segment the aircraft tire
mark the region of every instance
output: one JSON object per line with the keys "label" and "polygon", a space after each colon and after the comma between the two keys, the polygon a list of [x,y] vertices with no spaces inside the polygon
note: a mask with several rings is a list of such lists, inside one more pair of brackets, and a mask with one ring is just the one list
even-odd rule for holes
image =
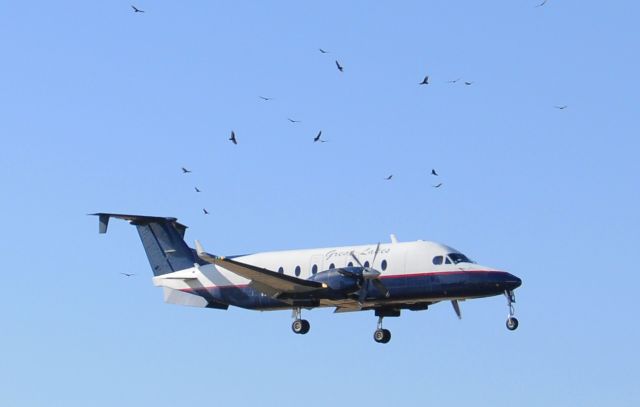
{"label": "aircraft tire", "polygon": [[299,334],[302,332],[303,328],[302,320],[296,319],[292,324],[292,329],[294,333]]}
{"label": "aircraft tire", "polygon": [[506,322],[506,326],[508,330],[513,331],[517,329],[519,324],[518,320],[514,317],[509,317]]}
{"label": "aircraft tire", "polygon": [[390,341],[391,337],[391,333],[389,330],[385,329],[377,329],[374,333],[373,337],[376,342],[381,343],[387,343]]}
{"label": "aircraft tire", "polygon": [[306,320],[300,319],[296,319],[292,324],[292,329],[294,333],[299,334],[305,334],[309,332],[310,328],[310,323]]}
{"label": "aircraft tire", "polygon": [[383,329],[384,334],[384,338],[382,343],[388,343],[390,341],[391,337],[391,332],[387,329]]}

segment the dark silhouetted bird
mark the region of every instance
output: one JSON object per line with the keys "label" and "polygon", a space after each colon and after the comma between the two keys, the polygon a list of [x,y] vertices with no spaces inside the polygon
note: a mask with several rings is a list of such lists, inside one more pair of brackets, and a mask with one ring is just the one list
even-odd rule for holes
{"label": "dark silhouetted bird", "polygon": [[313,140],[314,142],[314,143],[319,141],[325,143],[323,142],[327,142],[325,140],[321,140],[322,131],[319,131],[319,132],[316,137],[315,136]]}
{"label": "dark silhouetted bird", "polygon": [[210,214],[209,213],[204,207],[203,209],[203,213],[206,215]]}
{"label": "dark silhouetted bird", "polygon": [[343,68],[344,70],[343,66],[341,66],[339,62],[336,59],[335,63],[337,67],[337,69],[341,72],[343,72]]}
{"label": "dark silhouetted bird", "polygon": [[126,277],[130,277],[136,275],[132,273],[127,273],[121,272],[120,274],[125,276]]}
{"label": "dark silhouetted bird", "polygon": [[269,101],[273,99],[274,98],[269,97],[259,96],[259,98],[264,99],[262,100]]}
{"label": "dark silhouetted bird", "polygon": [[474,82],[465,81],[464,84],[467,86],[469,86],[473,84]]}
{"label": "dark silhouetted bird", "polygon": [[450,83],[456,83],[462,78],[458,78],[454,80],[450,80],[446,82]]}
{"label": "dark silhouetted bird", "polygon": [[555,106],[556,109],[563,110],[567,108],[569,106],[565,105],[561,105],[563,106]]}
{"label": "dark silhouetted bird", "polygon": [[432,175],[437,176],[438,176],[438,174],[435,169],[432,169],[431,172]]}
{"label": "dark silhouetted bird", "polygon": [[440,183],[436,185],[433,185],[433,188],[440,188],[443,184],[444,183]]}
{"label": "dark silhouetted bird", "polygon": [[199,193],[200,192],[202,191],[197,187],[194,187],[195,191]]}
{"label": "dark silhouetted bird", "polygon": [[391,175],[390,175],[387,177],[385,177],[385,181],[386,179],[387,181],[392,179],[393,175],[392,173]]}
{"label": "dark silhouetted bird", "polygon": [[429,84],[428,80],[429,82],[429,77],[427,74],[422,81],[422,82],[419,83],[419,85],[427,85]]}
{"label": "dark silhouetted bird", "polygon": [[229,139],[229,140],[233,142],[233,144],[237,145],[238,144],[236,138],[234,131],[231,131],[231,135]]}
{"label": "dark silhouetted bird", "polygon": [[142,10],[133,5],[131,5],[131,6],[134,11],[134,13],[144,13],[144,10]]}
{"label": "dark silhouetted bird", "polygon": [[292,123],[299,123],[302,121],[298,120],[292,119],[291,118],[287,118],[289,122],[290,121]]}
{"label": "dark silhouetted bird", "polygon": [[183,174],[189,173],[193,172],[192,171],[184,167],[181,167]]}
{"label": "dark silhouetted bird", "polygon": [[544,0],[539,4],[534,7],[539,7],[544,6],[547,2],[549,0]]}
{"label": "dark silhouetted bird", "polygon": [[328,51],[327,51],[321,48],[318,48],[318,49],[322,54],[326,54],[330,52]]}

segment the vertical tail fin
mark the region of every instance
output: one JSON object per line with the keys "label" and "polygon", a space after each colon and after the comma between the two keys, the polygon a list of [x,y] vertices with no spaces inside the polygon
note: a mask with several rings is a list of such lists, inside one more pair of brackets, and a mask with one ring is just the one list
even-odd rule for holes
{"label": "vertical tail fin", "polygon": [[184,240],[184,235],[187,227],[177,222],[177,218],[101,213],[92,214],[99,217],[99,233],[106,233],[110,217],[126,220],[137,228],[141,240],[154,275],[157,276],[166,274],[191,267],[196,263],[200,262],[191,249]]}

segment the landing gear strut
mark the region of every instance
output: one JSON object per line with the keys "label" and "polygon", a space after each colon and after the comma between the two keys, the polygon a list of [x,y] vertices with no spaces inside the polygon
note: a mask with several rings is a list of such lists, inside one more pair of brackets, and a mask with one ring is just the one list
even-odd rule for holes
{"label": "landing gear strut", "polygon": [[294,319],[292,325],[292,329],[294,333],[299,334],[305,334],[309,332],[310,328],[310,324],[307,320],[301,319],[301,309],[302,308],[298,307],[293,309],[292,315]]}
{"label": "landing gear strut", "polygon": [[390,341],[391,337],[391,333],[388,329],[383,329],[382,326],[383,316],[379,316],[376,331],[375,331],[373,336],[375,341],[379,343],[387,343]]}
{"label": "landing gear strut", "polygon": [[513,331],[517,329],[519,324],[518,320],[514,317],[515,311],[513,304],[515,301],[515,297],[513,291],[505,291],[504,294],[507,299],[507,303],[509,312],[506,322],[506,326],[508,330]]}

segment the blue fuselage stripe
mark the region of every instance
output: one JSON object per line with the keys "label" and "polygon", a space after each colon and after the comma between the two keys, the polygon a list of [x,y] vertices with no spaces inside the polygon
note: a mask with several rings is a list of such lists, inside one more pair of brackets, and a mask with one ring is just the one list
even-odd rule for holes
{"label": "blue fuselage stripe", "polygon": [[[391,302],[403,301],[420,302],[426,302],[440,300],[444,298],[472,298],[493,296],[502,294],[506,290],[513,290],[521,284],[520,279],[508,273],[502,272],[475,272],[466,272],[436,273],[405,276],[390,276],[381,279],[391,295],[386,299]],[[272,298],[249,286],[235,286],[211,287],[184,291],[191,292],[198,295],[210,295],[217,300],[230,305],[256,310],[265,309],[291,308],[291,304]],[[322,299],[341,299],[346,298],[345,293],[320,291],[315,295],[310,293],[303,298],[311,304]],[[383,298],[375,288],[371,286],[367,299],[379,299]]]}

